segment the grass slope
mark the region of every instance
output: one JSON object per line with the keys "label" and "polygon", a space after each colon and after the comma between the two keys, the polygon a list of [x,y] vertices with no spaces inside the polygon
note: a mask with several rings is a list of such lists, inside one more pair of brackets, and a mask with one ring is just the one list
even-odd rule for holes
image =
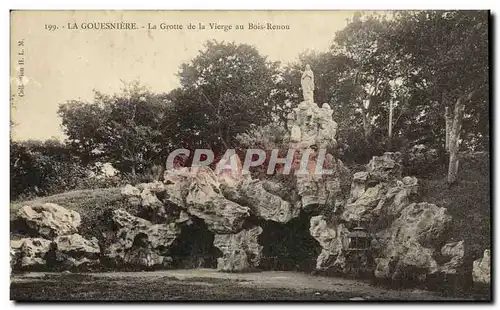
{"label": "grass slope", "polygon": [[[20,201],[12,202],[10,206],[10,220],[14,221],[17,210],[23,206],[28,205],[35,205],[45,203],[54,203],[79,213],[82,221],[79,229],[81,234],[85,237],[90,237],[94,236],[99,238],[98,231],[98,227],[103,224],[103,220],[102,216],[105,210],[110,209],[124,208],[130,210],[132,207],[120,193],[121,188],[106,188],[102,189],[76,190],[50,196],[42,197],[27,201]],[[11,234],[11,238],[16,238],[16,234]],[[12,224],[11,229],[12,232]]]}
{"label": "grass slope", "polygon": [[452,224],[449,236],[453,241],[457,241],[464,240],[466,256],[476,258],[482,257],[484,249],[491,248],[491,228],[490,171],[489,158],[485,156],[478,158],[470,158],[461,162],[459,169],[458,182],[450,187],[448,185],[446,181],[446,170],[442,169],[425,178],[419,178],[420,185],[420,200],[435,204],[441,207],[446,207],[452,218]]}

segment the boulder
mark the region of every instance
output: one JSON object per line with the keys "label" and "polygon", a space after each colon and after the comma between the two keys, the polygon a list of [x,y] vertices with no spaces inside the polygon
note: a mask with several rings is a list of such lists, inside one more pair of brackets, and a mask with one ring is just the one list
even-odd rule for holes
{"label": "boulder", "polygon": [[351,186],[350,197],[351,201],[355,201],[363,195],[366,190],[366,184],[368,176],[368,173],[363,171],[364,172],[358,172],[354,174]]}
{"label": "boulder", "polygon": [[154,194],[157,194],[165,192],[166,190],[164,183],[163,183],[159,181],[153,181],[155,182],[146,183],[142,183],[137,185],[137,189],[142,192],[146,191]]}
{"label": "boulder", "polygon": [[317,259],[316,268],[318,270],[325,270],[333,268],[343,269],[345,263],[344,250],[348,245],[348,237],[349,231],[345,228],[344,224],[333,223],[329,223],[323,215],[310,217],[310,228],[309,230],[312,237],[317,240],[322,248],[321,252]]}
{"label": "boulder", "polygon": [[446,208],[440,207],[429,203],[424,202],[420,203],[413,203],[403,209],[399,218],[394,221],[391,228],[392,236],[394,240],[403,241],[406,239],[416,239],[420,244],[425,245],[435,246],[441,243],[444,239],[451,223],[451,217]]}
{"label": "boulder", "polygon": [[209,167],[200,167],[191,182],[185,199],[187,213],[203,220],[207,226],[209,230],[219,234],[230,233],[235,233],[241,230],[245,218],[250,217],[250,209],[227,199],[223,195],[216,176],[214,172]]}
{"label": "boulder", "polygon": [[382,182],[390,182],[396,179],[401,179],[402,159],[401,153],[397,152],[386,152],[381,156],[373,156],[371,160],[367,165],[367,171],[370,175],[370,179],[375,180]]}
{"label": "boulder", "polygon": [[21,265],[20,267],[24,269],[29,268],[44,267],[46,263],[45,257],[51,248],[52,241],[42,238],[25,238],[20,248]]}
{"label": "boulder", "polygon": [[91,259],[97,259],[99,254],[100,254],[100,250],[97,238],[94,237],[90,240],[84,239],[81,235],[77,234],[68,235],[60,236],[56,237],[53,242],[57,245],[57,251],[71,256],[76,258],[85,257]]}
{"label": "boulder", "polygon": [[342,215],[342,219],[348,222],[352,222],[356,223],[360,221],[366,222],[371,221],[373,214],[372,210],[376,208],[379,203],[385,196],[387,191],[387,187],[384,183],[380,183],[373,187],[367,188],[364,192],[355,202],[347,204]]}
{"label": "boulder", "polygon": [[[167,213],[166,207],[162,201],[156,196],[155,192],[152,192],[150,188],[144,188],[140,195],[140,202],[141,208],[144,212],[142,216],[150,220],[158,222],[163,222],[167,221],[169,216]],[[148,216],[144,216],[146,214]]]}
{"label": "boulder", "polygon": [[140,196],[141,191],[137,188],[131,185],[132,184],[128,184],[124,186],[121,191],[121,195],[128,197],[136,197]]}
{"label": "boulder", "polygon": [[50,239],[60,235],[72,234],[77,232],[81,221],[80,216],[77,212],[64,208],[56,204],[50,203],[46,203],[38,205],[30,206],[25,206],[20,209],[17,214],[18,218],[25,223],[27,227],[36,231],[38,235]]}
{"label": "boulder", "polygon": [[235,233],[241,230],[245,218],[250,216],[251,210],[247,207],[242,206],[224,197],[218,177],[213,170],[208,167],[196,167],[192,168],[182,168],[178,170],[167,170],[164,176],[165,200],[177,206],[191,216],[197,217],[203,220],[210,230],[216,233]]}
{"label": "boulder", "polygon": [[24,237],[23,239],[11,240],[10,241],[10,263],[11,271],[19,268],[21,257],[21,248],[25,240]]}
{"label": "boulder", "polygon": [[391,224],[389,228],[376,235],[381,243],[381,248],[380,253],[375,260],[375,276],[379,278],[399,279],[403,279],[423,281],[429,274],[433,274],[438,271],[438,266],[433,254],[437,252],[436,248],[442,241],[448,229],[451,222],[451,217],[445,208],[440,208],[433,204],[425,203],[413,203],[403,209],[400,216]]}
{"label": "boulder", "polygon": [[157,196],[148,189],[144,189],[140,194],[142,206],[156,208],[154,209],[159,208],[163,206],[163,204],[157,197]]}
{"label": "boulder", "polygon": [[457,242],[453,242],[445,244],[441,249],[441,255],[451,260],[445,263],[441,266],[439,266],[440,272],[447,274],[455,274],[459,273],[463,266],[464,262],[464,253],[465,255],[464,246],[464,240]]}
{"label": "boulder", "polygon": [[51,245],[50,250],[45,257],[46,263],[46,267],[53,270],[85,270],[92,267],[98,266],[99,264],[100,249],[97,238],[93,237],[90,241],[77,234],[70,235],[60,236],[56,237]]}
{"label": "boulder", "polygon": [[397,180],[395,186],[389,189],[385,195],[379,202],[377,206],[373,211],[373,212],[377,217],[381,216],[388,217],[399,216],[401,212],[405,207],[409,205],[411,196],[417,194],[418,190],[418,180],[414,177],[404,177],[401,181]]}
{"label": "boulder", "polygon": [[214,236],[214,246],[220,249],[224,255],[217,260],[217,269],[220,271],[228,271],[232,272],[237,271],[245,271],[259,266],[260,260],[262,256],[262,251],[263,247],[258,243],[258,238],[263,230],[259,225],[252,228],[243,230],[235,234],[218,234]]}
{"label": "boulder", "polygon": [[476,260],[473,263],[472,277],[474,283],[489,284],[491,283],[491,263],[490,250],[486,249],[483,254],[483,257]]}
{"label": "boulder", "polygon": [[228,198],[242,205],[250,208],[253,214],[265,220],[270,220],[281,223],[286,223],[299,215],[300,210],[299,206],[294,205],[284,200],[280,197],[269,192],[264,187],[264,183],[257,179],[253,180],[247,179],[239,183],[238,187],[233,192],[229,193]]}
{"label": "boulder", "polygon": [[180,233],[180,228],[176,223],[162,224],[154,224],[144,219],[133,216],[121,209],[113,211],[113,220],[118,227],[115,240],[110,246],[105,249],[104,255],[116,263],[123,263],[129,265],[135,265],[150,267],[158,264],[161,265],[170,260],[166,258],[166,254]]}
{"label": "boulder", "polygon": [[166,195],[166,200],[182,208],[186,208],[185,199],[188,193],[189,186],[192,181],[192,176],[191,171],[188,167],[184,167],[177,170],[166,170],[164,173],[164,187]]}

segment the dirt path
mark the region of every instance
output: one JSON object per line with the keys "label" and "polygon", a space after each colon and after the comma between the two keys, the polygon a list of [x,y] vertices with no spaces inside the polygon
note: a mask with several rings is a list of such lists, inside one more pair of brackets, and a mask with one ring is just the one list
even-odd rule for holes
{"label": "dirt path", "polygon": [[[412,289],[398,290],[374,286],[366,282],[358,280],[341,278],[317,276],[293,272],[277,271],[272,271],[248,273],[222,273],[212,269],[193,269],[191,270],[170,270],[143,272],[122,272],[88,273],[84,275],[100,278],[99,279],[138,281],[158,281],[160,278],[171,279],[175,281],[188,281],[192,284],[209,286],[212,285],[213,279],[228,280],[240,287],[264,289],[263,288],[279,289],[280,288],[298,291],[309,291],[313,290],[346,293],[365,299],[377,300],[392,299],[415,300],[451,300],[452,298],[444,297],[432,292]],[[41,273],[33,272],[11,277],[13,282],[24,282],[42,278],[46,275],[56,274],[58,273]]]}

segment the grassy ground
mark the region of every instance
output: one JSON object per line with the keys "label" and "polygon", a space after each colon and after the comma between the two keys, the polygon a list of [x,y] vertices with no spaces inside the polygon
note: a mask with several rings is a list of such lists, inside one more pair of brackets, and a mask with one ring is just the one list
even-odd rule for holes
{"label": "grassy ground", "polygon": [[151,279],[145,278],[136,278],[132,280],[125,280],[118,278],[102,278],[79,274],[62,274],[58,275],[48,275],[32,281],[12,282],[10,300],[23,301],[83,301],[87,300],[98,301],[165,301],[169,300],[173,301],[234,300],[346,300],[356,295],[327,291],[321,291],[309,289],[296,290],[283,288],[261,288],[238,285],[239,281],[224,279],[207,279],[195,278],[180,280],[169,277],[163,277]]}
{"label": "grassy ground", "polygon": [[484,249],[491,248],[491,231],[490,170],[488,158],[480,158],[476,160],[462,161],[459,169],[458,182],[450,187],[448,185],[446,181],[446,175],[447,171],[444,169],[438,170],[432,174],[419,179],[421,186],[421,195],[420,200],[435,204],[441,207],[446,207],[452,218],[452,224],[449,237],[455,241],[464,240],[466,255],[475,259],[482,257]]}
{"label": "grassy ground", "polygon": [[[34,205],[48,202],[57,204],[71,210],[73,210],[79,213],[82,221],[79,229],[81,234],[85,237],[90,237],[94,236],[98,238],[97,232],[100,225],[104,225],[102,216],[105,210],[109,209],[124,208],[130,211],[134,208],[123,197],[120,193],[121,188],[107,188],[103,189],[77,190],[46,197],[42,197],[27,201],[16,201],[11,203],[10,210],[10,217],[12,222],[18,209],[25,205]],[[17,233],[11,232],[11,238],[15,238]]]}

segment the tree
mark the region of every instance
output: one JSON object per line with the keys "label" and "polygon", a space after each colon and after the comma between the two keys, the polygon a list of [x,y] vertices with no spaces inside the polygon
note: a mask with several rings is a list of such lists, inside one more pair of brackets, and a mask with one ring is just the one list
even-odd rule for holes
{"label": "tree", "polygon": [[174,107],[166,95],[156,95],[144,87],[140,86],[138,82],[132,82],[124,88],[121,94],[107,95],[96,91],[94,101],[90,103],[78,101],[71,101],[60,106],[59,111],[64,131],[68,137],[67,142],[85,165],[92,163],[98,160],[110,162],[115,168],[124,173],[129,173],[134,177],[138,172],[145,173],[155,164],[159,164],[168,151],[177,144],[171,139],[176,137],[172,133],[176,130],[175,113]]}
{"label": "tree", "polygon": [[171,94],[174,99],[179,116],[178,121],[184,136],[185,143],[189,148],[204,147],[209,147],[213,149],[225,149],[236,143],[235,138],[237,134],[245,132],[252,125],[260,125],[272,121],[275,108],[278,103],[274,101],[271,95],[278,78],[278,63],[268,61],[265,57],[261,56],[255,47],[245,44],[226,43],[208,40],[203,51],[188,63],[183,64],[180,69],[179,75],[181,87]]}
{"label": "tree", "polygon": [[[424,102],[429,108],[423,118],[439,114],[442,121],[433,124],[442,124],[439,135],[450,153],[448,183],[455,183],[458,170],[458,152],[462,138],[466,147],[470,149],[484,148],[488,140],[488,69],[488,11],[418,11],[416,12],[398,12],[395,16],[395,24],[398,30],[393,33],[392,41],[394,47],[398,52],[400,58],[412,64],[415,75],[414,87],[422,89],[426,93]],[[432,124],[428,118],[427,123]]]}
{"label": "tree", "polygon": [[351,77],[353,81],[351,86],[355,96],[354,103],[361,113],[363,125],[364,137],[366,141],[372,136],[373,132],[374,123],[377,117],[376,109],[383,102],[389,102],[390,86],[389,81],[395,78],[394,68],[392,64],[391,50],[386,40],[386,32],[390,31],[390,23],[383,18],[376,15],[370,15],[364,16],[357,14],[347,26],[336,34],[334,43],[331,48],[333,52],[343,54],[351,60]]}

